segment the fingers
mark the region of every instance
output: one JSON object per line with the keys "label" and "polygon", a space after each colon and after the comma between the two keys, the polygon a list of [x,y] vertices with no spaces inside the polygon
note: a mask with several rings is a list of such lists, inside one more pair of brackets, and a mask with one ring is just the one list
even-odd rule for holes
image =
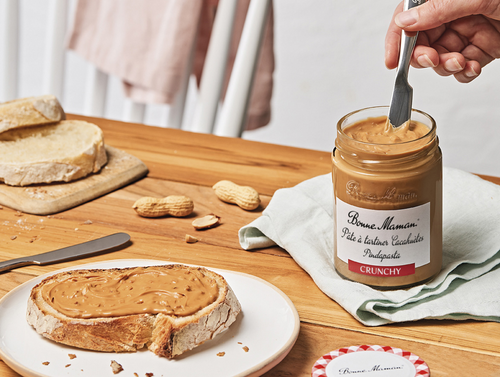
{"label": "fingers", "polygon": [[418,31],[431,29],[460,18],[468,16],[472,14],[479,14],[492,13],[486,8],[487,2],[479,0],[432,0],[411,9],[407,11],[396,14],[394,18],[394,23],[399,27],[407,31]]}
{"label": "fingers", "polygon": [[394,18],[397,13],[401,12],[403,8],[403,4],[401,2],[396,9],[394,13],[386,35],[385,42],[385,64],[388,69],[392,69],[396,68],[398,63],[401,38],[401,30],[394,22]]}

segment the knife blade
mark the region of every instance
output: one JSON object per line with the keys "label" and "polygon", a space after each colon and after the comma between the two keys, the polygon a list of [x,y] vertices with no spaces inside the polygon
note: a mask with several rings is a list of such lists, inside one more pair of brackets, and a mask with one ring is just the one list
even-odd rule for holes
{"label": "knife blade", "polygon": [[31,256],[22,257],[2,262],[0,262],[0,273],[15,268],[28,265],[43,265],[77,258],[83,256],[87,256],[108,250],[124,244],[130,240],[130,236],[125,233],[116,233],[104,237],[52,251]]}

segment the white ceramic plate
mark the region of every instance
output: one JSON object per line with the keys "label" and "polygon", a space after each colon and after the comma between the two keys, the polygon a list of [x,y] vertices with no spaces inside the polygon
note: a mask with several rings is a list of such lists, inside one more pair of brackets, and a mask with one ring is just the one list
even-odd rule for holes
{"label": "white ceramic plate", "polygon": [[[25,316],[27,302],[31,289],[45,277],[55,272],[30,280],[10,292],[0,300],[0,356],[12,369],[25,376],[113,376],[110,365],[111,360],[116,360],[125,370],[118,375],[129,376],[136,374],[143,377],[146,373],[153,373],[155,377],[166,376],[259,376],[278,364],[288,353],[296,341],[299,331],[300,323],[297,311],[288,297],[274,286],[259,278],[246,274],[231,271],[211,269],[224,277],[235,293],[242,306],[242,312],[228,330],[215,338],[173,360],[159,357],[148,350],[141,350],[135,353],[104,353],[84,350],[59,344],[41,337],[26,321]],[[77,268],[117,268],[163,264],[167,262],[144,260],[115,260],[106,262],[83,265]],[[76,358],[70,359],[69,354],[75,354]],[[221,352],[225,352],[224,356],[217,356]],[[249,347],[246,353],[244,347]]]}

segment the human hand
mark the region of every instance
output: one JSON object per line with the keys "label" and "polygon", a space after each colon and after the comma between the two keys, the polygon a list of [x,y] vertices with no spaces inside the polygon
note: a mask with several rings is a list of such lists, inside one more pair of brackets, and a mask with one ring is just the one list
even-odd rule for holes
{"label": "human hand", "polygon": [[396,9],[387,32],[385,43],[385,63],[388,69],[395,69],[398,65],[401,34],[402,30],[409,33],[419,31],[417,42],[411,60],[411,65],[416,68],[433,68],[435,72],[442,76],[454,75],[457,81],[464,83],[472,81],[480,74],[483,67],[495,59],[500,58],[500,0],[429,0],[425,3],[404,12],[402,2]]}

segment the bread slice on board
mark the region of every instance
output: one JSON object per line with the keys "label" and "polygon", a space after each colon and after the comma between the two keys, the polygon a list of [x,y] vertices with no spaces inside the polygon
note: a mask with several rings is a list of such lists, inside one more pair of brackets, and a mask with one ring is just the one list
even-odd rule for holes
{"label": "bread slice on board", "polygon": [[[205,268],[176,264],[159,266],[113,269],[76,270],[61,273],[48,277],[32,289],[27,306],[27,321],[40,334],[49,339],[68,345],[91,350],[109,352],[133,352],[146,346],[156,354],[170,359],[192,349],[226,330],[236,319],[242,309],[233,291],[222,276]],[[97,305],[95,301],[92,305],[101,309],[90,318],[88,310],[85,315],[79,315],[74,311],[69,312],[71,316],[67,315],[69,310],[74,310],[73,301],[67,306],[58,306],[59,300],[51,294],[58,289],[68,296],[67,287],[80,284],[75,282],[84,280],[87,288],[79,290],[84,294],[71,292],[75,302],[88,303],[92,300],[99,300],[102,295],[96,294],[92,299],[84,298],[92,295],[93,284],[105,281],[104,285],[117,281],[131,283],[122,291],[140,291],[140,285],[135,285],[137,276],[143,274],[161,274],[170,278],[171,274],[180,286],[186,289],[177,292],[177,286],[171,290],[165,288],[166,284],[158,284],[159,278],[153,278],[150,289],[155,292],[160,289],[166,290],[169,297],[180,292],[206,295],[196,282],[186,287],[185,283],[194,278],[209,281],[215,294],[210,296],[212,301],[188,313],[170,312],[160,312],[152,313],[144,311],[109,317],[115,312],[106,312],[112,304],[108,302]],[[135,302],[141,307],[138,297],[132,294],[121,303],[129,310],[128,301]],[[161,300],[170,300],[163,297],[160,301],[164,305],[170,307],[171,301],[165,303]],[[176,300],[176,308],[183,308]],[[98,287],[100,293],[107,290]],[[120,290],[117,283],[113,289]],[[187,302],[193,302],[190,295]],[[91,276],[94,280],[86,282]]]}
{"label": "bread slice on board", "polygon": [[84,177],[92,173],[97,173],[107,161],[102,130],[97,126],[88,122],[76,120],[66,120],[48,125],[17,128],[0,133],[0,180],[9,185],[18,186],[24,186],[32,184],[49,183],[61,181],[68,182]]}
{"label": "bread slice on board", "polygon": [[15,128],[41,125],[53,123],[63,120],[66,118],[62,107],[56,97],[52,95],[42,95],[44,96],[29,97],[0,103],[0,133]]}

